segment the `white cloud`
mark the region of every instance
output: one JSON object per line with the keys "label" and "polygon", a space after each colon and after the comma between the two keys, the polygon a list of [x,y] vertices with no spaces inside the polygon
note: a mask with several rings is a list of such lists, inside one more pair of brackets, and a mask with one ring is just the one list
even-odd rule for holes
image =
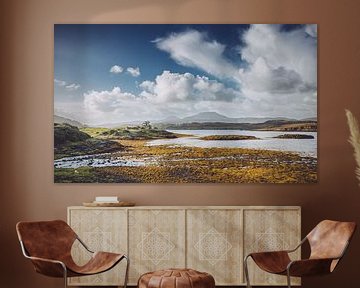
{"label": "white cloud", "polygon": [[151,81],[147,80],[145,81],[144,81],[138,86],[141,88],[146,91],[150,91],[153,92],[155,87],[155,83]]}
{"label": "white cloud", "polygon": [[122,73],[124,69],[122,69],[124,68],[118,65],[115,65],[111,67],[109,71],[110,73],[117,74]]}
{"label": "white cloud", "polygon": [[[221,79],[226,78],[234,80],[235,86],[239,86],[242,91],[236,94],[249,99],[248,103],[252,103],[256,107],[260,107],[250,99],[260,92],[266,101],[272,103],[274,112],[277,106],[282,104],[277,101],[278,96],[284,94],[289,95],[289,101],[294,103],[303,99],[316,91],[317,83],[317,38],[317,25],[307,25],[291,31],[283,31],[280,25],[263,25],[253,24],[242,36],[243,45],[239,50],[239,55],[245,64],[245,68],[240,68],[226,59],[224,52],[226,47],[217,41],[209,39],[206,34],[195,30],[191,30],[181,33],[174,33],[167,37],[154,40],[158,48],[169,53],[171,58],[181,65],[188,67],[195,67]],[[311,113],[316,114],[316,102],[311,109]],[[177,94],[178,99],[180,94],[174,91],[171,97]],[[160,91],[156,95],[164,96]],[[165,91],[172,91],[168,87]]]}
{"label": "white cloud", "polygon": [[259,57],[247,71],[240,70],[240,77],[242,81],[243,87],[256,91],[260,92],[277,93],[293,93],[297,91],[304,86],[303,81],[298,73],[292,70],[288,70],[282,66],[273,69],[269,66],[264,58]]}
{"label": "white cloud", "polygon": [[221,83],[203,76],[195,76],[190,73],[181,74],[168,72],[164,70],[162,74],[157,76],[154,81],[144,81],[138,86],[142,91],[137,95],[123,91],[119,87],[115,87],[111,90],[97,91],[89,91],[83,95],[84,100],[83,102],[84,112],[81,113],[88,124],[117,123],[124,122],[163,119],[170,115],[177,115],[181,117],[187,116],[206,111],[216,111],[220,113],[222,109],[226,109],[227,114],[237,115],[238,108],[237,104],[241,98],[239,92],[225,86]]}
{"label": "white cloud", "polygon": [[147,120],[152,120],[164,114],[158,110],[163,108],[149,102],[146,98],[122,91],[120,87],[114,87],[112,90],[96,91],[95,90],[84,93],[83,112],[78,114],[83,115],[83,119],[86,119],[86,123],[90,125],[101,125],[107,123],[131,123],[135,121],[141,122]]}
{"label": "white cloud", "polygon": [[146,97],[150,100],[159,103],[194,101],[231,101],[240,96],[239,92],[233,89],[225,87],[223,84],[215,80],[211,80],[204,76],[195,76],[190,73],[178,74],[180,73],[172,73],[169,71],[163,71],[163,73],[155,78],[155,82],[145,81],[140,84],[140,86],[143,90],[142,96]]}
{"label": "white cloud", "polygon": [[[316,87],[317,77],[317,43],[315,38],[309,37],[306,31],[309,26],[287,32],[281,30],[281,25],[276,25],[257,24],[251,26],[249,30],[243,35],[243,41],[245,45],[240,51],[242,59],[250,65],[245,69],[240,69],[240,81],[250,89],[255,90],[261,90],[265,91],[268,87],[270,82],[273,82],[272,90],[279,91],[283,89],[285,93],[292,89],[294,90],[301,89],[301,86]],[[283,84],[288,81],[287,85]],[[261,87],[262,83],[265,86]]]}
{"label": "white cloud", "polygon": [[84,105],[87,110],[91,112],[112,112],[125,107],[123,103],[136,100],[136,96],[130,93],[124,92],[123,93],[119,87],[115,87],[110,91],[97,91],[93,90],[88,92],[84,94]]}
{"label": "white cloud", "polygon": [[67,83],[64,81],[56,79],[54,79],[55,86],[56,85],[62,87],[66,85]]}
{"label": "white cloud", "polygon": [[209,40],[205,33],[194,30],[190,30],[182,33],[174,33],[167,37],[154,40],[154,42],[158,48],[169,53],[171,58],[181,65],[189,67],[194,67],[221,78],[232,78],[237,70],[224,56],[225,45],[222,44],[214,40]]}
{"label": "white cloud", "polygon": [[74,91],[79,89],[81,86],[79,84],[71,83],[73,84],[66,85],[65,88],[70,91]]}
{"label": "white cloud", "polygon": [[246,99],[243,103],[243,109],[248,113],[253,115],[276,116],[284,116],[292,118],[302,118],[316,116],[317,106],[316,96],[317,82],[317,47],[316,32],[316,25],[306,26],[290,31],[282,31],[280,25],[252,25],[248,31],[244,33],[242,40],[244,44],[239,51],[243,61],[246,61],[247,65],[245,69],[239,69],[239,80],[243,94]]}
{"label": "white cloud", "polygon": [[136,68],[132,67],[128,67],[127,70],[127,72],[131,74],[133,77],[137,77],[140,76],[140,71],[139,67],[134,67]]}
{"label": "white cloud", "polygon": [[54,82],[56,86],[65,88],[65,89],[69,91],[73,91],[78,90],[81,86],[79,84],[73,83],[70,84],[65,81],[56,79],[54,79]]}
{"label": "white cloud", "polygon": [[[224,54],[225,46],[208,38],[206,34],[193,30],[168,36],[155,41],[158,48],[169,53],[171,58],[181,65],[188,67],[195,67],[223,80],[213,80],[208,77],[186,73],[177,73],[165,71],[155,77],[139,84],[140,91],[138,95],[123,91],[118,87],[109,90],[99,91],[89,91],[83,95],[83,119],[88,119],[88,124],[114,123],[160,119],[175,115],[181,117],[189,116],[200,112],[213,111],[232,117],[245,117],[249,116],[260,117],[276,117],[303,118],[316,116],[317,95],[316,91],[317,83],[317,54],[316,25],[309,25],[290,31],[283,31],[280,25],[251,25],[250,29],[242,35],[242,45],[239,49],[239,55],[244,63],[243,68],[237,67],[226,59]],[[123,70],[135,77],[140,75],[140,68],[129,67]],[[63,87],[69,86],[65,81],[54,80],[56,85]]]}

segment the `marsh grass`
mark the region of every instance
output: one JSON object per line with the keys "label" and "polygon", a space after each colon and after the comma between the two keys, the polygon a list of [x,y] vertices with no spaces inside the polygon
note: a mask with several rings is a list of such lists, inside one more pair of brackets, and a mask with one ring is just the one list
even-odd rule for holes
{"label": "marsh grass", "polygon": [[55,168],[55,182],[91,183],[95,182],[102,183],[226,183],[315,183],[317,179],[317,162],[315,158],[309,157],[302,157],[296,154],[276,151],[235,148],[220,148],[174,147],[164,145],[160,146],[146,146],[146,140],[119,140],[118,142],[127,148],[119,153],[125,157],[141,159],[150,157],[156,160],[154,164],[138,167],[108,167],[96,168],[86,167],[74,169],[65,169]]}
{"label": "marsh grass", "polygon": [[260,139],[254,136],[242,135],[208,135],[210,136],[205,136],[198,138],[201,140],[255,140]]}

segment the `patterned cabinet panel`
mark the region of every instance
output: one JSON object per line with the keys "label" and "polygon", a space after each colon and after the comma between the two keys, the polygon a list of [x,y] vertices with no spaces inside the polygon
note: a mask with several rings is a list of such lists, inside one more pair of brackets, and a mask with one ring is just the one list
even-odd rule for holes
{"label": "patterned cabinet panel", "polygon": [[168,268],[181,268],[185,267],[185,210],[177,209],[173,209],[169,210],[165,209],[130,209],[128,217],[129,225],[129,255],[131,262],[129,280],[130,284],[136,284],[140,275],[146,272],[151,271]]}
{"label": "patterned cabinet panel", "polygon": [[[68,216],[68,220],[69,224],[89,248],[94,251],[103,251],[121,253],[127,253],[127,213],[126,209],[100,209],[69,209]],[[117,266],[110,271],[92,276],[79,277],[69,278],[69,285],[94,285],[98,286],[109,285],[122,285],[124,280],[125,268],[125,261],[121,261]],[[83,264],[87,262],[89,258],[89,253],[76,241],[71,252],[76,263]]]}
{"label": "patterned cabinet panel", "polygon": [[[214,276],[217,285],[246,285],[243,273],[243,257],[251,252],[294,248],[300,241],[300,232],[301,211],[300,207],[253,206],[199,207],[152,207],[117,208],[98,208],[68,207],[68,222],[90,248],[97,250],[109,251],[128,254],[131,259],[129,281],[129,285],[136,285],[140,275],[147,272],[167,268],[191,268],[201,271],[208,272]],[[87,277],[71,278],[68,282],[72,285],[101,286],[122,284],[125,271],[125,261],[113,269],[103,274]],[[262,271],[249,259],[249,268],[251,284],[256,285],[276,286],[286,284],[286,277],[273,275]],[[85,263],[89,258],[89,254],[76,242],[72,252],[76,262],[80,264]],[[292,257],[300,259],[300,250]],[[293,284],[300,285],[299,279],[293,279]]]}
{"label": "patterned cabinet panel", "polygon": [[207,209],[205,210],[187,210],[187,266],[196,270],[208,272],[214,276],[217,285],[238,285],[242,283],[242,261],[243,257],[242,248],[242,210],[222,210],[218,209],[214,210]]}
{"label": "patterned cabinet panel", "polygon": [[[291,249],[296,247],[299,244],[301,236],[300,225],[300,209],[271,209],[264,208],[264,209],[244,210],[244,254],[247,255],[248,253],[255,252],[281,250]],[[286,277],[272,274],[264,272],[257,267],[251,259],[249,259],[249,271],[250,281],[252,285],[286,285]],[[301,255],[300,249],[291,255],[293,259],[300,259]],[[292,284],[297,285],[301,283],[299,278],[292,278]]]}

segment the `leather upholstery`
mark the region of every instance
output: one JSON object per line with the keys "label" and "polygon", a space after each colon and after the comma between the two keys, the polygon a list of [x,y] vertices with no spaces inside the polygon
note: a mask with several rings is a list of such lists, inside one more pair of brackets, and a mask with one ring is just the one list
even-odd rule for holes
{"label": "leather upholstery", "polygon": [[256,264],[263,270],[270,273],[281,274],[285,271],[286,272],[287,265],[291,262],[291,261],[287,252],[283,251],[275,251],[273,252],[266,252],[252,253],[251,255]]}
{"label": "leather upholstery", "polygon": [[255,262],[261,269],[270,273],[285,275],[287,274],[287,268],[290,263],[289,272],[290,276],[295,276],[299,277],[306,276],[319,275],[331,273],[335,268],[340,259],[345,251],[349,242],[351,239],[356,228],[356,223],[352,222],[341,222],[328,220],[324,220],[317,225],[306,237],[310,245],[311,251],[310,259],[304,259],[295,261],[291,261],[287,251],[261,252],[249,254]]}
{"label": "leather upholstery", "polygon": [[[32,258],[31,260],[37,272],[52,277],[64,277],[64,271],[62,265],[55,261],[60,261],[64,263],[67,269],[67,277],[91,275],[107,271],[116,265],[125,256],[122,254],[104,252],[98,252],[94,253],[88,263],[82,266],[78,266],[74,261],[71,255],[71,249],[73,244],[77,238],[76,234],[67,223],[61,220],[53,221],[27,222],[20,222],[16,225],[19,240],[23,242],[26,251]],[[48,259],[53,261],[52,263],[41,259]]]}
{"label": "leather upholstery", "polygon": [[138,284],[138,288],[215,288],[215,281],[212,275],[204,272],[199,272],[195,270],[189,269],[168,269],[147,273],[142,275],[139,279]]}
{"label": "leather upholstery", "polygon": [[351,238],[355,230],[356,224],[353,222],[341,222],[326,220],[324,220],[317,225],[307,236],[311,249],[310,259],[323,258],[335,258],[340,256],[347,243]]}

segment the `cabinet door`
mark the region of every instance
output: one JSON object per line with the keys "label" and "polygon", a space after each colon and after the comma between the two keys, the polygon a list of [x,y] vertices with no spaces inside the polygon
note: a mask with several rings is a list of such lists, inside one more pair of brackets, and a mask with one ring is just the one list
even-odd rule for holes
{"label": "cabinet door", "polygon": [[185,268],[185,210],[145,209],[129,210],[129,254],[131,261],[130,277],[129,279],[131,284],[136,284],[140,275],[146,272],[151,271],[168,268]]}
{"label": "cabinet door", "polygon": [[[244,243],[245,255],[254,252],[271,251],[291,249],[296,247],[301,242],[300,219],[300,209],[265,209],[251,210],[244,210],[244,229],[245,233],[244,238]],[[267,273],[258,268],[258,266],[249,258],[249,271],[250,281],[252,285],[286,285],[286,277]],[[292,258],[299,259],[301,258],[300,248],[296,253],[292,253]],[[297,285],[301,284],[299,278],[292,278],[292,284]]]}
{"label": "cabinet door", "polygon": [[242,210],[207,210],[187,210],[187,266],[194,269],[207,272],[213,275],[217,285],[238,285],[242,283],[242,262],[243,257],[242,250],[242,241],[243,237],[242,226]]}
{"label": "cabinet door", "polygon": [[[127,217],[125,209],[105,209],[70,209],[68,217],[69,224],[89,248],[94,251],[102,251],[120,253],[127,253]],[[117,266],[106,272],[91,276],[69,278],[69,285],[94,285],[98,286],[109,285],[123,285],[126,263],[122,260]],[[88,252],[76,241],[71,252],[76,263],[83,264],[89,260],[90,256]]]}

